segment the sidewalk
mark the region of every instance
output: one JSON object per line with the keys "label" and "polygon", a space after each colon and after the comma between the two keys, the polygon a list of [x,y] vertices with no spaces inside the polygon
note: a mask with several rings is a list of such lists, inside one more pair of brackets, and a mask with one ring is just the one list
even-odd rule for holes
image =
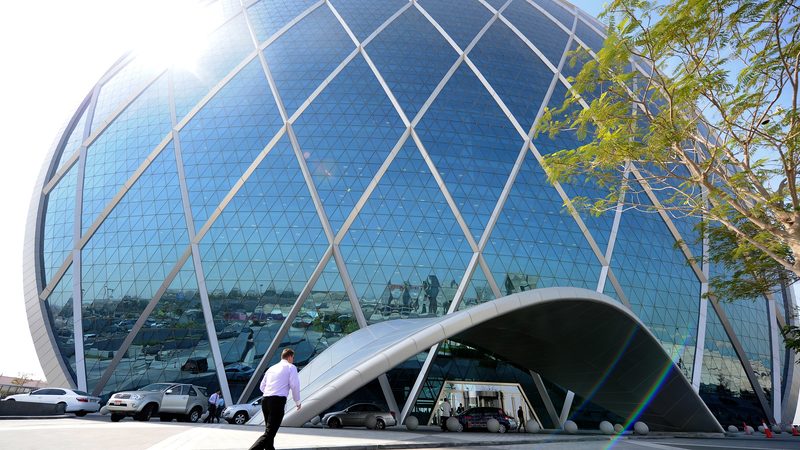
{"label": "sidewalk", "polygon": [[[348,450],[405,449],[459,447],[482,447],[533,444],[553,442],[608,442],[611,437],[600,435],[531,434],[521,433],[492,434],[476,432],[462,433],[442,432],[434,427],[426,427],[412,432],[401,428],[379,431],[360,429],[286,428],[281,428],[275,440],[276,448],[298,450],[306,450],[326,448]],[[263,431],[260,427],[243,426],[238,427],[211,425],[213,426],[194,427],[173,436],[149,448],[153,450],[183,449],[210,450],[248,448]]]}

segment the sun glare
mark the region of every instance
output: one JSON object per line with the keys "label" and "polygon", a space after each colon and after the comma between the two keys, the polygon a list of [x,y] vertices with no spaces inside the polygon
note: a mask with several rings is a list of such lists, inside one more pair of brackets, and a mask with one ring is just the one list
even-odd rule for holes
{"label": "sun glare", "polygon": [[199,57],[207,47],[210,33],[221,23],[223,16],[219,2],[202,5],[199,1],[185,0],[174,0],[169,2],[157,1],[142,2],[142,6],[138,10],[143,17],[137,17],[136,23],[140,24],[134,40],[134,52],[149,65],[156,67],[175,67],[193,71]]}

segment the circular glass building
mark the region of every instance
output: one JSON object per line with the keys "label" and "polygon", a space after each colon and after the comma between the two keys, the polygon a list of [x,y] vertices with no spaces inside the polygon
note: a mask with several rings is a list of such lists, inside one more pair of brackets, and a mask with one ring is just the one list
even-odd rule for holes
{"label": "circular glass building", "polygon": [[[132,54],[123,58],[97,83],[65,127],[46,161],[33,197],[24,256],[27,311],[39,358],[50,384],[72,385],[101,395],[162,381],[189,382],[223,390],[230,404],[258,394],[253,384],[284,346],[294,347],[301,368],[346,335],[378,322],[453,314],[516,293],[550,287],[578,287],[606,295],[639,318],[717,419],[724,424],[756,419],[792,420],[796,403],[795,354],[783,351],[778,330],[794,303],[790,295],[727,305],[703,298],[710,269],[692,261],[704,252],[693,236],[693,220],[622,208],[597,217],[567,208],[573,197],[605,195],[586,183],[550,184],[541,166],[542,155],[581,144],[568,129],[553,138],[533,132],[545,106],[560,106],[579,67],[569,63],[568,52],[581,46],[596,53],[604,42],[603,25],[568,3],[557,0],[330,0],[262,0],[211,4],[217,24],[191,63],[160,67]],[[596,423],[615,414],[560,383],[463,343],[447,340],[428,351],[420,352],[341,401],[370,400],[432,420],[440,397],[458,389],[467,406],[480,405],[484,397],[464,394],[482,383],[517,386],[525,404],[545,426],[558,426],[551,409],[565,407],[579,423]]]}

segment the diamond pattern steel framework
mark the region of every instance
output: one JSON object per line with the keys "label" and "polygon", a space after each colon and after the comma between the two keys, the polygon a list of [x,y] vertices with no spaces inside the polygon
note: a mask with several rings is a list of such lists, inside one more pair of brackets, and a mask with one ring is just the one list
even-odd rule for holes
{"label": "diamond pattern steel framework", "polygon": [[[159,299],[192,265],[192,253],[215,262],[222,251],[213,230],[228,227],[238,199],[247,199],[248,186],[257,181],[260,163],[272,153],[295,155],[309,196],[334,257],[302,277],[310,281],[295,301],[294,315],[301,314],[313,285],[336,286],[347,294],[359,326],[381,314],[360,303],[372,274],[362,258],[382,258],[385,254],[358,254],[358,247],[348,243],[352,233],[384,229],[363,211],[383,208],[399,191],[383,192],[381,186],[392,182],[395,172],[429,175],[438,217],[451,216],[445,234],[458,239],[462,257],[453,279],[447,306],[451,312],[459,307],[466,290],[473,290],[475,298],[488,300],[542,280],[495,279],[493,273],[531,272],[522,267],[490,270],[516,250],[494,246],[492,237],[516,232],[516,240],[539,243],[523,251],[542,253],[538,260],[548,260],[548,228],[557,234],[573,227],[589,246],[580,250],[587,262],[587,273],[566,274],[563,267],[538,268],[535,272],[591,281],[591,273],[613,276],[608,223],[592,225],[574,214],[575,226],[562,222],[566,216],[545,211],[528,226],[513,221],[525,211],[525,195],[514,194],[520,190],[569,203],[569,197],[561,185],[549,193],[546,181],[536,182],[539,152],[548,153],[547,144],[523,131],[534,123],[542,104],[559,102],[569,84],[558,69],[565,65],[551,48],[569,46],[574,40],[596,52],[603,42],[594,25],[550,1],[474,1],[452,12],[442,0],[384,3],[361,0],[306,3],[262,0],[231,16],[214,36],[221,43],[207,57],[224,59],[199,83],[185,72],[170,72],[169,93],[177,154],[182,154],[181,180],[185,205],[200,209],[187,212],[192,243],[163,282],[126,341],[130,346],[149,314],[166,313],[157,309]],[[142,143],[141,130],[160,126],[158,121],[129,122],[128,131],[112,133],[126,117],[150,96],[167,77],[145,71],[133,62],[107,77],[74,128],[42,195],[62,188],[61,179],[77,165],[81,176],[106,176],[105,170],[90,169],[94,149],[111,136],[141,142],[143,152],[122,170],[132,175],[108,205],[86,197],[91,192],[78,188],[83,205],[95,204],[92,215],[77,215],[77,250],[89,248],[113,211],[152,169],[151,162],[173,148],[165,140],[155,147],[163,132]],[[80,275],[80,259],[68,256],[57,272],[50,261],[42,300],[58,293],[60,316],[68,318],[63,282]],[[480,168],[462,166],[463,156],[456,152],[487,136],[523,148],[518,157],[478,146],[486,161]],[[200,291],[194,301],[208,305],[208,294],[214,291],[214,264],[194,264]],[[482,117],[461,118],[476,127],[443,134],[439,130],[453,130],[437,111],[442,108],[456,114],[482,113]],[[412,222],[376,240],[399,238],[404,249],[416,248]],[[343,128],[351,140],[311,155],[303,148],[317,148],[327,135],[340,135]],[[219,176],[195,172],[224,149],[228,156],[235,141],[239,158],[227,158],[211,167]],[[125,343],[93,389],[100,393],[127,351]],[[270,122],[266,133],[251,137],[235,132],[238,125],[251,125],[254,120]],[[428,256],[427,267],[452,264],[453,251]],[[618,284],[599,280],[598,288],[627,301]],[[339,197],[343,177],[329,177],[338,172],[358,182]],[[488,55],[501,52],[512,67],[495,67]],[[218,359],[215,363],[221,386],[228,393],[228,381]],[[337,92],[339,79],[348,79],[341,89],[352,97],[345,103]],[[52,251],[61,255],[71,249],[71,242],[59,243]],[[275,72],[267,63],[272,59],[291,62]],[[556,71],[555,79],[530,82],[540,74]],[[265,243],[270,238],[251,234],[244,242]],[[270,255],[266,259],[290,263],[290,255]],[[414,265],[412,251],[394,258]],[[263,54],[246,49],[247,34]],[[318,261],[323,249],[298,257]],[[349,273],[341,266],[354,259],[361,262]],[[376,136],[383,141],[382,148],[365,148]],[[68,228],[76,222],[65,216],[57,226]],[[78,384],[86,387],[86,374],[77,369]],[[121,159],[98,152],[105,164]],[[286,338],[279,329],[271,348]],[[339,123],[325,122],[325,115],[334,113]],[[496,129],[507,129],[507,138],[497,138]],[[308,52],[315,54],[316,65],[307,64]],[[443,136],[459,136],[460,142],[446,142]],[[351,92],[356,78],[364,91]],[[277,132],[264,149],[257,145]],[[556,44],[537,48],[543,38]],[[226,109],[240,111],[237,118],[225,113]],[[212,322],[202,334],[215,334]],[[84,339],[75,327],[76,345]],[[748,361],[743,361],[745,371],[753,372]],[[84,291],[72,295],[84,302]],[[81,134],[89,138],[77,148]],[[137,164],[154,145],[150,157]],[[154,80],[139,88],[149,75]],[[750,378],[757,393],[762,388]],[[266,353],[262,364],[275,355]],[[64,236],[50,241],[71,241]],[[538,27],[550,30],[544,37]],[[269,15],[273,7],[282,14]],[[397,39],[409,42],[397,47]],[[494,190],[484,187],[499,182]]]}

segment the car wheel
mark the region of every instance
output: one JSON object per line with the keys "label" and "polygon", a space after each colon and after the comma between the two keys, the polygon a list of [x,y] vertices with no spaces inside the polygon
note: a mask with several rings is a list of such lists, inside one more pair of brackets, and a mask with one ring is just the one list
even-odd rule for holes
{"label": "car wheel", "polygon": [[233,423],[237,425],[243,425],[247,422],[249,418],[247,413],[243,411],[238,411],[233,417]]}
{"label": "car wheel", "polygon": [[196,407],[191,410],[187,416],[187,421],[193,423],[197,423],[202,415],[202,410],[198,407]]}
{"label": "car wheel", "polygon": [[380,430],[384,430],[386,427],[385,423],[382,419],[378,419],[376,422],[375,429]]}
{"label": "car wheel", "polygon": [[134,419],[138,421],[142,421],[146,422],[150,420],[154,412],[155,408],[152,404],[147,404],[141,411],[134,415]]}
{"label": "car wheel", "polygon": [[327,423],[329,428],[342,428],[342,424],[339,418],[334,417],[334,418],[329,419],[328,423]]}
{"label": "car wheel", "polygon": [[78,417],[83,417],[87,415],[87,411],[76,411],[75,414]]}
{"label": "car wheel", "polygon": [[506,426],[504,424],[500,424],[499,429],[499,433],[505,433],[507,430]]}
{"label": "car wheel", "polygon": [[7,399],[4,401],[11,402],[15,402],[16,400],[12,398],[11,399]]}
{"label": "car wheel", "polygon": [[122,414],[112,413],[111,416],[111,421],[114,422],[118,422],[124,418],[124,415]]}

